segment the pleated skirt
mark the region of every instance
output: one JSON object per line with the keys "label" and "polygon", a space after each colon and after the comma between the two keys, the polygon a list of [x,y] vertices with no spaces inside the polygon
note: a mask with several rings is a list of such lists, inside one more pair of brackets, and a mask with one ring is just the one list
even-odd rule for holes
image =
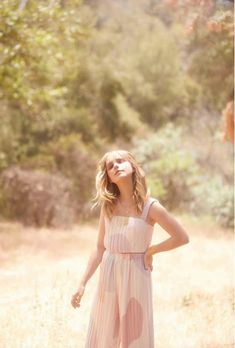
{"label": "pleated skirt", "polygon": [[153,310],[152,287],[152,276],[151,271],[144,268],[144,253],[121,253],[111,252],[106,249],[101,262],[98,283],[93,299],[85,344],[85,348],[154,348],[154,333]]}

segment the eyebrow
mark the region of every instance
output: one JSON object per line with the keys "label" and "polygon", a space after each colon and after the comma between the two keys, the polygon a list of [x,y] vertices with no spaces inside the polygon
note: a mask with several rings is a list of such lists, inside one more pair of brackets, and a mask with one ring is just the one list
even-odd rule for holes
{"label": "eyebrow", "polygon": [[[106,162],[106,164],[107,166],[111,164],[113,161],[108,161],[110,162]],[[122,159],[124,159],[122,157],[119,157],[115,158],[115,160]]]}

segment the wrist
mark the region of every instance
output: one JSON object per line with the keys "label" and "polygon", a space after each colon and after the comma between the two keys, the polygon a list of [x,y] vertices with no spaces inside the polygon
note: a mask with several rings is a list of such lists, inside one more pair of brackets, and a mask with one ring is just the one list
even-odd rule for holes
{"label": "wrist", "polygon": [[156,253],[154,246],[150,246],[147,251],[148,254],[152,256]]}
{"label": "wrist", "polygon": [[83,282],[79,284],[78,289],[81,287],[84,288],[86,287],[86,283],[83,283]]}

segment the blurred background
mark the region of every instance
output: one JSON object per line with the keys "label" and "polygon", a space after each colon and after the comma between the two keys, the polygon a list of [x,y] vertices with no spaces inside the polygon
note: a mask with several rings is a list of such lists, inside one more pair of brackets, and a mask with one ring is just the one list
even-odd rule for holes
{"label": "blurred background", "polygon": [[[0,257],[5,270],[2,275],[3,302],[8,305],[15,297],[15,290],[27,299],[25,284],[32,281],[31,290],[40,293],[44,285],[35,285],[34,271],[41,279],[41,271],[47,267],[48,271],[45,282],[52,291],[49,279],[56,284],[54,290],[58,297],[69,295],[77,284],[77,273],[83,270],[88,253],[95,242],[99,210],[91,210],[91,200],[95,194],[95,178],[98,161],[107,150],[127,149],[135,155],[144,169],[151,194],[183,222],[199,247],[184,253],[175,249],[170,256],[162,256],[162,269],[169,266],[163,262],[164,258],[182,257],[182,267],[185,267],[185,256],[200,256],[198,282],[202,279],[201,267],[205,267],[209,275],[215,266],[223,268],[209,281],[214,291],[219,282],[221,286],[221,300],[226,297],[225,321],[226,327],[222,330],[221,316],[212,311],[210,319],[205,321],[206,326],[211,323],[214,334],[206,340],[197,333],[204,331],[198,323],[201,314],[193,321],[188,320],[190,337],[194,328],[194,340],[189,341],[187,330],[171,341],[159,330],[158,347],[171,348],[213,348],[232,347],[231,330],[231,242],[234,223],[233,159],[234,151],[233,70],[234,16],[233,1],[187,0],[2,0],[0,4],[0,235],[1,242]],[[18,308],[18,314],[29,314],[27,324],[22,332],[22,321],[13,322],[12,306],[2,323],[5,330],[2,340],[9,343],[4,347],[37,347],[37,341],[27,334],[35,314],[42,313],[48,317],[58,305],[51,292],[53,300],[49,311],[42,299],[29,311]],[[66,335],[67,347],[75,347],[75,338],[79,348],[83,347],[92,293],[88,294],[83,314],[88,316],[83,324],[64,305],[62,314],[55,314],[56,325],[51,327],[50,336],[42,336],[45,344],[39,347],[65,347],[63,337],[53,339],[53,333],[58,333],[65,324],[69,332],[74,329],[73,338]],[[179,293],[179,297],[186,308],[202,299],[199,295]],[[208,265],[203,258],[212,251],[219,257]],[[54,260],[61,262],[56,278],[51,277]],[[19,341],[13,341],[10,334],[12,327],[18,328]],[[205,295],[206,289],[202,295],[205,307],[214,300]],[[72,325],[71,315],[77,323],[78,332]],[[195,266],[189,262],[189,278]],[[157,297],[166,292],[163,290],[157,289]],[[27,300],[21,300],[18,305],[26,306]],[[61,271],[66,282],[60,283]],[[69,322],[59,322],[64,318],[69,316]],[[8,285],[13,290],[7,297]],[[46,291],[46,303],[51,303]],[[230,256],[224,264],[225,255]]]}

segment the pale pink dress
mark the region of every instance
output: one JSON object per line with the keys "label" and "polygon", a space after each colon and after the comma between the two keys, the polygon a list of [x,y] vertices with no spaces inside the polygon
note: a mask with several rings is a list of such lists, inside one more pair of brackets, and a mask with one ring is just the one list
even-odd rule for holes
{"label": "pale pink dress", "polygon": [[111,219],[105,218],[105,230],[104,245],[106,249],[103,255],[100,267],[100,271],[98,285],[93,299],[87,335],[86,339],[85,348],[154,348],[154,340],[153,306],[152,297],[152,275],[151,271],[144,268],[144,253],[151,243],[153,231],[153,226],[147,223],[146,220],[150,205],[154,202],[159,200],[150,197],[146,202],[141,217],[113,216]]}

